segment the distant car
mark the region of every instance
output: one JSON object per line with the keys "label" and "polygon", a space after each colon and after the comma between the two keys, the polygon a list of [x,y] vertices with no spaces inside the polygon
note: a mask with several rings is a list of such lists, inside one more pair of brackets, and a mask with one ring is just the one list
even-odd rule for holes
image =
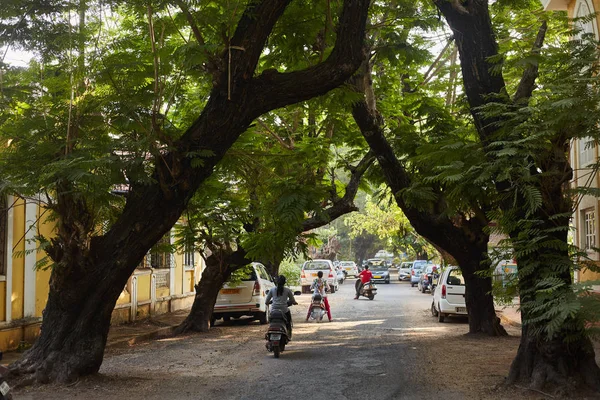
{"label": "distant car", "polygon": [[439,279],[438,284],[434,293],[431,308],[432,315],[438,317],[438,322],[443,322],[445,318],[451,315],[468,315],[465,300],[465,282],[462,273],[458,267],[452,266],[444,270]]}
{"label": "distant car", "polygon": [[301,272],[301,284],[303,293],[310,293],[310,287],[315,279],[317,278],[319,270],[323,272],[323,277],[331,287],[331,293],[335,293],[339,288],[339,284],[337,278],[337,274],[333,265],[332,261],[325,259],[316,259],[307,261],[303,264]]}
{"label": "distant car", "polygon": [[427,261],[428,260],[415,260],[412,265],[411,268],[411,278],[410,276],[411,287],[413,287],[418,284],[423,268],[428,265],[432,265],[432,263]]}
{"label": "distant car", "polygon": [[252,263],[248,275],[244,277],[240,283],[233,286],[228,283],[225,284],[218,294],[211,319],[211,326],[218,318],[228,322],[231,317],[238,318],[244,316],[250,316],[259,320],[262,325],[268,323],[268,312],[265,302],[265,298],[268,291],[272,288],[276,286],[271,277],[268,273],[263,265],[259,263]]}
{"label": "distant car", "polygon": [[434,279],[437,283],[437,279],[439,278],[439,266],[431,264],[427,264],[421,272],[420,278],[418,284],[418,290],[424,293],[428,291],[432,292],[432,290]]}
{"label": "distant car", "polygon": [[345,272],[347,277],[355,277],[357,276],[359,272],[356,263],[353,261],[340,261],[340,266]]}
{"label": "distant car", "polygon": [[384,260],[375,260],[371,259],[369,262],[369,268],[373,276],[372,280],[376,282],[383,282],[389,285],[390,281],[390,277],[389,268],[387,264]]}
{"label": "distant car", "polygon": [[409,281],[411,277],[411,268],[413,263],[412,261],[410,262],[402,262],[398,270],[398,280],[401,281]]}

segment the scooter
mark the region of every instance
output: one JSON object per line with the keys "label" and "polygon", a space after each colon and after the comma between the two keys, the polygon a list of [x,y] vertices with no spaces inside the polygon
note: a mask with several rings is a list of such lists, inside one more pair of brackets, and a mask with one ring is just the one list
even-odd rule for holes
{"label": "scooter", "polygon": [[326,312],[326,310],[323,298],[319,291],[315,290],[312,296],[311,301],[309,308],[308,314],[309,318],[318,322],[321,322]]}
{"label": "scooter", "polygon": [[[269,327],[265,336],[266,342],[266,347],[269,352],[273,352],[275,358],[279,358],[280,352],[284,351],[286,345],[292,338],[292,327],[291,323],[283,312],[279,310],[271,310],[269,315],[270,323]],[[298,303],[292,303],[288,301],[288,307]]]}
{"label": "scooter", "polygon": [[[359,292],[359,297],[362,296],[369,298],[372,301],[377,293],[377,288],[373,282],[372,280],[369,282],[364,284],[360,291]],[[356,281],[355,287],[359,286],[360,280],[360,279]]]}

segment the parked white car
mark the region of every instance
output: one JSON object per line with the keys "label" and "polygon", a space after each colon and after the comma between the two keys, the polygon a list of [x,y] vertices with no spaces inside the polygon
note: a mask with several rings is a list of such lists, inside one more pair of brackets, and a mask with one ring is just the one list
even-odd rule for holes
{"label": "parked white car", "polygon": [[354,277],[358,276],[358,269],[356,263],[353,261],[340,261],[340,265],[343,270],[344,271],[345,271],[347,277]]}
{"label": "parked white car", "polygon": [[325,259],[313,259],[305,262],[302,267],[301,274],[301,284],[303,293],[310,293],[310,287],[317,277],[319,271],[323,271],[323,277],[330,286],[332,294],[339,289],[339,284],[337,278],[337,274],[333,265],[332,261]]}
{"label": "parked white car", "polygon": [[412,260],[409,262],[402,262],[398,270],[398,280],[401,281],[405,280],[408,281],[411,279],[411,268],[413,264]]}
{"label": "parked white car", "polygon": [[467,310],[465,300],[465,283],[463,275],[459,268],[454,265],[445,269],[440,276],[438,283],[434,293],[431,308],[432,315],[438,317],[438,322],[443,322],[445,318],[451,315],[467,315]]}
{"label": "parked white car", "polygon": [[268,310],[265,301],[266,295],[270,289],[276,286],[271,277],[263,265],[257,262],[250,264],[252,268],[248,276],[244,277],[239,284],[232,286],[226,283],[218,294],[211,319],[211,326],[218,319],[223,318],[224,321],[229,321],[231,317],[238,318],[244,316],[250,316],[259,320],[262,325],[268,323]]}

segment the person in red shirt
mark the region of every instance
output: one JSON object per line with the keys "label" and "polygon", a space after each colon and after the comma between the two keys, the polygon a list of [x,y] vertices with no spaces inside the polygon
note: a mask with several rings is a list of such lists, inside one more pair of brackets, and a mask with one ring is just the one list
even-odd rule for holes
{"label": "person in red shirt", "polygon": [[357,280],[356,287],[356,295],[354,299],[358,299],[360,291],[366,283],[370,282],[373,276],[370,270],[368,265],[366,265],[364,270],[358,275],[360,279],[361,280]]}

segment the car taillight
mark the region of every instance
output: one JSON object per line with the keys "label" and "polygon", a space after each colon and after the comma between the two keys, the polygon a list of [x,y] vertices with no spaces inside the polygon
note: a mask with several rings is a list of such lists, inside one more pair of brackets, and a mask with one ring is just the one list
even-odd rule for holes
{"label": "car taillight", "polygon": [[305,276],[306,278],[305,273],[303,269],[301,272],[301,278],[305,278]]}
{"label": "car taillight", "polygon": [[413,275],[415,275],[415,271],[413,269],[411,272],[411,275],[415,276]]}
{"label": "car taillight", "polygon": [[445,283],[444,285],[442,285],[441,297],[445,299],[446,297],[447,292]]}
{"label": "car taillight", "polygon": [[333,278],[334,276],[333,271],[330,270],[329,274],[329,278]]}
{"label": "car taillight", "polygon": [[261,292],[260,291],[261,287],[259,281],[255,281],[253,289],[253,296],[256,296],[260,295]]}

